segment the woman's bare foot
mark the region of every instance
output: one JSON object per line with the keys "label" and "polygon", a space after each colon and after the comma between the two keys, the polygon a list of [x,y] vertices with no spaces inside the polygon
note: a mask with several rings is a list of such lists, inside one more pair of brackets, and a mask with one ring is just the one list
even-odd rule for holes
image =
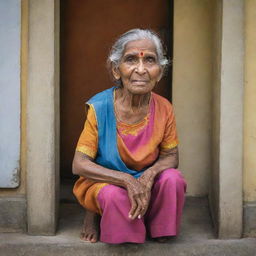
{"label": "woman's bare foot", "polygon": [[100,216],[97,214],[86,210],[85,212],[85,216],[82,230],[81,235],[82,236],[80,236],[82,240],[87,241],[92,243],[96,243],[98,241],[99,231],[99,226]]}

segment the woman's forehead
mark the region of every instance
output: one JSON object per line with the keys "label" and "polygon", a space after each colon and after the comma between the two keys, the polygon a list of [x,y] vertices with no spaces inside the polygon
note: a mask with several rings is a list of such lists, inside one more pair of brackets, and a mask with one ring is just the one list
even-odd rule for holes
{"label": "woman's forehead", "polygon": [[124,56],[126,53],[135,52],[139,52],[137,53],[144,52],[151,52],[156,54],[156,48],[154,43],[149,39],[142,39],[140,40],[132,41],[126,44],[124,51]]}

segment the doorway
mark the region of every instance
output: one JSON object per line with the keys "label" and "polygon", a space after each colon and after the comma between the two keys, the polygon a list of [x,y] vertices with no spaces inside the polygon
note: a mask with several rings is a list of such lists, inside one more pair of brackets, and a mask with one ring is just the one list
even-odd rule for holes
{"label": "doorway", "polygon": [[[166,53],[169,59],[172,60],[172,31],[173,9],[172,1],[134,0],[125,1],[111,0],[107,1],[93,0],[84,1],[80,0],[75,1],[69,0],[63,0],[61,3],[61,32],[60,36],[61,54],[60,91],[60,169],[61,183],[67,185],[72,183],[77,177],[73,177],[71,166],[76,144],[84,124],[84,110],[85,102],[92,96],[97,93],[113,86],[113,82],[106,67],[106,62],[109,50],[117,37],[132,28],[147,28],[152,29],[158,33],[166,46]],[[172,71],[170,66],[168,72],[157,87],[155,91],[161,95],[171,100],[171,89]],[[71,185],[69,189],[71,194]]]}
{"label": "doorway", "polygon": [[[189,179],[190,187],[194,188],[198,187],[200,176],[198,170],[206,170],[201,161],[210,149],[214,149],[216,153],[214,161],[216,168],[208,171],[214,176],[213,183],[213,195],[217,199],[213,207],[219,213],[217,225],[226,238],[239,234],[242,227],[242,199],[241,186],[242,178],[241,151],[229,151],[225,148],[233,148],[234,140],[236,144],[242,140],[241,132],[242,122],[241,107],[235,118],[239,117],[236,121],[227,123],[225,118],[219,118],[224,114],[232,113],[234,106],[243,106],[242,88],[243,74],[240,66],[243,62],[241,40],[233,40],[242,37],[243,8],[240,0],[237,5],[229,4],[213,6],[211,1],[203,1],[199,3],[195,1],[176,0],[174,4],[174,46],[173,89],[173,99],[176,111],[177,122],[183,150],[183,157],[182,162],[191,163],[191,156],[194,164],[187,169],[193,179]],[[58,215],[58,205],[59,177],[59,128],[59,91],[60,87],[59,78],[59,26],[60,2],[64,5],[66,1],[54,1],[24,1],[25,9],[23,16],[27,21],[23,34],[28,45],[28,59],[24,69],[27,74],[25,108],[26,131],[23,140],[27,146],[25,151],[26,167],[22,172],[26,171],[26,190],[28,234],[45,235],[54,234]],[[212,127],[213,133],[204,127],[190,126],[197,124],[207,124],[204,118],[213,116],[207,114],[211,101],[196,92],[207,91],[207,87],[211,93],[207,93],[216,105],[212,113],[217,125]],[[234,69],[228,69],[224,74],[217,68],[216,73],[212,74],[212,63],[215,67],[221,67],[225,64],[229,64],[231,59]],[[235,42],[239,44],[239,48],[233,47],[232,50],[236,52],[231,56],[224,46],[231,45]],[[185,151],[190,145],[197,146],[192,155]],[[217,94],[212,95],[212,82],[213,78],[216,83]],[[233,15],[226,15],[234,12],[237,16],[236,23],[232,22]],[[231,84],[236,86],[230,86],[230,76],[236,80]],[[192,195],[197,196],[203,195],[195,190]],[[213,55],[212,51],[212,41],[216,47]],[[230,190],[229,184],[239,184]],[[237,56],[238,61],[232,62],[233,56]],[[212,139],[216,142],[213,146],[208,138]],[[219,52],[226,54],[219,59]],[[225,34],[224,39],[220,35],[221,30]],[[221,22],[225,16],[225,25]],[[237,161],[230,162],[231,157]],[[232,134],[232,140],[227,135]],[[224,103],[229,102],[228,108]],[[197,119],[193,118],[197,112]],[[236,164],[234,168],[229,164]],[[229,225],[234,222],[238,225]],[[229,152],[228,158],[224,156]],[[183,144],[186,140],[189,144]],[[225,154],[219,154],[220,150]],[[217,15],[212,18],[213,13]],[[191,138],[195,141],[193,145]],[[13,190],[14,194],[19,192]],[[212,38],[213,33],[216,37]]]}

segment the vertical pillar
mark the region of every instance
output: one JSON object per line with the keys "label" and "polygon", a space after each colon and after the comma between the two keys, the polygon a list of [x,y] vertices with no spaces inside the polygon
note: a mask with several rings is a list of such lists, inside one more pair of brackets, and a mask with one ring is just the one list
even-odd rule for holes
{"label": "vertical pillar", "polygon": [[218,143],[218,162],[219,174],[218,172],[219,184],[213,185],[218,187],[219,193],[218,225],[219,223],[218,233],[220,238],[237,238],[241,237],[242,231],[242,192],[243,170],[242,166],[243,152],[243,94],[244,72],[244,5],[243,0],[223,0],[221,9],[222,15],[220,45],[220,58],[219,87],[218,99],[214,99],[218,104],[217,108],[219,112]]}
{"label": "vertical pillar", "polygon": [[59,180],[58,168],[59,154],[59,70],[59,0],[29,0],[29,36],[28,71],[27,106],[27,197],[28,209],[27,207],[28,227],[28,233],[38,235],[54,235],[57,221]]}
{"label": "vertical pillar", "polygon": [[256,0],[246,0],[245,3],[245,73],[244,112],[244,191],[244,236],[252,236],[256,237],[256,164],[256,117],[255,113],[256,105],[256,61],[255,63],[256,55],[256,35],[255,31],[256,25]]}

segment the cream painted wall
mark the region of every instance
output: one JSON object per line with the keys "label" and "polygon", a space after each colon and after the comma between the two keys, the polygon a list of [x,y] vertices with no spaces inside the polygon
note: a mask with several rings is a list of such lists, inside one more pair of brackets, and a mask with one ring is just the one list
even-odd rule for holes
{"label": "cream painted wall", "polygon": [[199,1],[189,0],[174,0],[174,48],[173,71],[173,102],[175,110],[180,143],[179,147],[180,151],[180,168],[184,175],[188,183],[188,195],[197,196],[207,195],[209,190],[209,179],[211,172],[211,95],[212,73],[212,44],[213,38],[212,33],[213,13],[212,0]]}
{"label": "cream painted wall", "polygon": [[256,201],[256,0],[246,0],[245,3],[245,18],[246,16],[245,25],[245,74],[244,103],[245,101],[244,110],[244,201]]}
{"label": "cream painted wall", "polygon": [[59,64],[59,22],[60,18],[59,13],[59,0],[46,0],[42,1],[29,1],[29,32],[28,71],[27,94],[27,121],[26,125],[27,137],[26,179],[27,201],[27,225],[29,234],[44,235],[53,235],[56,229],[59,203],[59,168],[58,164],[59,160]]}

